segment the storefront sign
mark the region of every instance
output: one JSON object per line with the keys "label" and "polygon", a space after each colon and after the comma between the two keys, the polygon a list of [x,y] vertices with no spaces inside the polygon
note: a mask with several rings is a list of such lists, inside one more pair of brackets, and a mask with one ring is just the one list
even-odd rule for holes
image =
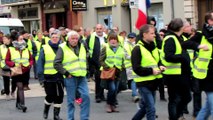
{"label": "storefront sign", "polygon": [[72,0],[72,10],[75,11],[86,11],[87,9],[87,0]]}

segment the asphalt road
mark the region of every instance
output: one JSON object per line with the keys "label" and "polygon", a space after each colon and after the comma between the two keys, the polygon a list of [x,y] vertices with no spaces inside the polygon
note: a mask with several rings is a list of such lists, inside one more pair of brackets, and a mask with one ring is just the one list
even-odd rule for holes
{"label": "asphalt road", "polygon": [[[5,100],[5,96],[0,96],[0,120],[43,120],[42,115],[44,104],[44,98],[45,94],[43,88],[40,87],[37,80],[31,79],[30,82],[30,86],[31,90],[25,92],[25,101],[26,105],[28,108],[26,114],[21,111],[20,111],[15,108],[15,100],[11,100],[7,101]],[[105,102],[99,103],[95,103],[94,96],[94,82],[88,82],[88,83],[90,89],[91,109],[90,116],[90,120],[131,120],[131,119],[136,112],[137,110],[137,104],[136,104],[132,102],[131,94],[130,90],[124,91],[118,95],[119,104],[118,109],[121,112],[117,113],[106,113],[105,111],[105,107],[106,103]],[[167,102],[163,102],[159,100],[159,95],[157,91],[156,100],[156,114],[159,116],[157,120],[168,120],[167,104],[169,104]],[[63,120],[67,120],[66,98],[66,94],[65,96],[60,115]],[[190,112],[188,115],[184,115],[186,119],[187,120],[191,120],[192,108],[192,102],[188,105],[189,111]],[[80,110],[78,105],[76,105],[75,119],[80,120],[79,117],[79,110]],[[50,108],[48,120],[53,120],[53,107]]]}

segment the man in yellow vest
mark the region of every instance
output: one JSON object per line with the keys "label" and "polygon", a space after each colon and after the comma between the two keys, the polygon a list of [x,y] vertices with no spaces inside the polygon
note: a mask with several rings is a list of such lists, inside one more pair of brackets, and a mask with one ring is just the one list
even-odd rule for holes
{"label": "man in yellow vest", "polygon": [[155,92],[160,82],[160,78],[162,78],[161,71],[164,71],[166,68],[163,66],[158,66],[159,61],[160,59],[158,50],[154,43],[155,35],[155,28],[151,25],[146,25],[148,24],[141,26],[140,32],[140,36],[142,36],[135,47],[133,48],[132,52],[131,61],[133,69],[135,75],[134,80],[135,81],[139,91],[139,93],[141,96],[141,101],[140,108],[137,113],[136,113],[132,119],[133,120],[140,120],[146,115],[147,120],[155,120],[156,115],[155,114]]}
{"label": "man in yellow vest", "polygon": [[194,37],[191,38],[191,40],[195,41],[201,44],[205,44],[207,45],[209,49],[208,51],[200,50],[199,49],[198,56],[194,62],[193,76],[199,81],[200,89],[206,93],[206,99],[205,103],[199,112],[196,118],[196,120],[207,120],[210,115],[212,120],[213,114],[213,78],[213,48],[212,50],[213,42],[213,11],[210,11],[206,13],[205,18],[205,22],[202,29],[202,32],[197,32]]}
{"label": "man in yellow vest", "polygon": [[139,101],[139,96],[138,96],[136,84],[133,79],[134,79],[133,74],[132,66],[131,61],[131,54],[132,50],[135,45],[136,38],[136,34],[132,32],[133,33],[129,33],[128,36],[128,41],[124,42],[124,48],[125,56],[124,63],[126,70],[127,77],[128,83],[128,87],[131,88],[132,92],[132,99],[134,103],[135,101],[135,103]]}
{"label": "man in yellow vest", "polygon": [[67,98],[68,120],[74,120],[74,114],[75,108],[74,104],[76,93],[77,90],[80,94],[81,99],[82,97],[82,102],[80,106],[81,108],[80,115],[80,119],[83,120],[89,120],[90,106],[89,90],[88,87],[86,78],[87,70],[87,53],[84,44],[80,43],[79,38],[79,34],[75,31],[70,31],[68,34],[68,41],[60,45],[60,47],[57,52],[56,57],[54,61],[54,65],[55,69],[65,77],[64,82],[67,94]]}
{"label": "man in yellow vest", "polygon": [[59,73],[56,70],[53,65],[53,62],[55,58],[56,54],[57,51],[61,42],[59,39],[60,33],[59,35],[59,31],[55,30],[51,35],[51,40],[45,45],[43,45],[40,51],[39,58],[37,62],[37,66],[39,81],[43,81],[45,91],[46,95],[44,102],[44,106],[43,117],[45,119],[49,118],[48,117],[49,108],[53,102],[54,110],[54,120],[61,120],[59,116],[61,105],[63,101],[64,93],[63,89],[64,87],[63,79],[63,75]]}
{"label": "man in yellow vest", "polygon": [[169,116],[169,120],[178,120],[178,119],[183,117],[183,110],[185,106],[189,103],[191,99],[190,86],[190,76],[191,72],[190,61],[189,55],[186,49],[193,49],[197,50],[198,49],[202,49],[206,50],[208,49],[206,45],[200,45],[194,42],[190,41],[185,41],[181,38],[182,32],[183,34],[184,24],[185,22],[180,18],[176,18],[172,20],[171,21],[168,26],[168,30],[167,34],[162,43],[161,61],[164,66],[166,66],[167,69],[163,72],[165,81],[167,85],[168,91],[169,100],[168,107]]}
{"label": "man in yellow vest", "polygon": [[86,40],[87,45],[88,45],[90,56],[89,62],[90,72],[94,67],[95,81],[95,98],[97,103],[101,103],[100,102],[105,100],[104,94],[104,90],[101,86],[100,71],[100,61],[99,63],[100,52],[101,50],[105,45],[107,43],[106,36],[103,31],[103,25],[99,24],[97,24],[95,30],[95,32],[90,35]]}

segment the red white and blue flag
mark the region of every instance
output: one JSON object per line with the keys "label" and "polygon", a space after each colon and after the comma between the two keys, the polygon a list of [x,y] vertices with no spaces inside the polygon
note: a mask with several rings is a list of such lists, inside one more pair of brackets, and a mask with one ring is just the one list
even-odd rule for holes
{"label": "red white and blue flag", "polygon": [[151,5],[150,0],[138,0],[138,17],[135,25],[137,29],[140,29],[141,26],[145,24],[147,24],[147,7],[148,9]]}

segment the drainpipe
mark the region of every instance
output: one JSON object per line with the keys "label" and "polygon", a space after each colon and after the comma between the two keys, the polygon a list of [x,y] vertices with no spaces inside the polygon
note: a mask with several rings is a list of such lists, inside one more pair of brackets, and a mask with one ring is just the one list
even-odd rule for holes
{"label": "drainpipe", "polygon": [[171,16],[173,20],[175,17],[175,16],[174,13],[175,15],[174,10],[175,12],[174,7],[174,0],[171,0]]}

